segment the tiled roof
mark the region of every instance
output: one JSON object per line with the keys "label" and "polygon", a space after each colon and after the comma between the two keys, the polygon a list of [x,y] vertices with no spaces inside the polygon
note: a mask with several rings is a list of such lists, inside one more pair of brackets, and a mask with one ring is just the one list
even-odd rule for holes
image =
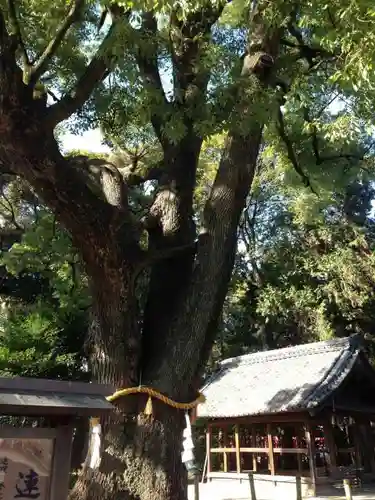
{"label": "tiled roof", "polygon": [[219,369],[211,378],[202,390],[207,402],[198,406],[198,417],[206,418],[231,417],[308,410],[318,407],[340,385],[352,368],[362,349],[360,336],[354,335],[351,337],[256,353],[229,359],[222,362]]}

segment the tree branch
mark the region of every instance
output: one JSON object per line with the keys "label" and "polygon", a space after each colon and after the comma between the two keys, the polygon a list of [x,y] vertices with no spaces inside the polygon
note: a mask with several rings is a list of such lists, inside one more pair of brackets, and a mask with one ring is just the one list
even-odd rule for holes
{"label": "tree branch", "polygon": [[316,163],[316,165],[321,165],[326,162],[331,161],[342,159],[352,160],[355,159],[359,160],[363,160],[366,153],[361,154],[345,153],[341,153],[329,155],[321,155],[319,148],[319,141],[317,129],[313,121],[310,117],[308,109],[304,107],[304,117],[305,121],[311,125],[311,136],[312,148]]}
{"label": "tree branch", "polygon": [[77,21],[82,8],[84,6],[85,0],[73,0],[67,15],[58,29],[55,38],[51,40],[45,49],[39,60],[32,70],[30,78],[30,84],[34,85],[40,78],[47,69],[51,60],[59,48],[68,31],[75,21]]}
{"label": "tree branch", "polygon": [[92,158],[82,155],[78,155],[74,157],[77,164],[91,179],[100,189],[100,176],[103,169],[109,168],[116,169],[126,186],[131,187],[136,187],[148,181],[159,180],[163,172],[164,161],[162,160],[148,167],[138,169],[138,162],[134,163],[130,162],[129,158],[125,158],[121,155],[117,154],[111,154],[103,158]]}
{"label": "tree branch", "polygon": [[331,23],[332,27],[336,29],[337,25],[331,10],[329,7],[327,10],[328,17]]}
{"label": "tree branch", "polygon": [[[189,247],[196,237],[196,230],[193,209],[193,198],[198,160],[203,138],[195,125],[206,115],[207,109],[206,91],[211,68],[205,66],[205,52],[209,44],[212,26],[219,16],[224,3],[216,9],[208,0],[181,20],[172,13],[169,29],[169,51],[172,57],[174,81],[174,103],[168,103],[174,115],[181,119],[184,130],[184,136],[175,143],[164,133],[165,126],[168,122],[171,115],[156,107],[157,118],[156,135],[159,127],[162,133],[161,143],[164,154],[163,174],[149,211],[149,245],[152,250],[164,252],[169,247],[173,253],[173,248],[187,246],[185,251],[181,251],[166,259],[157,260],[152,266],[147,299],[144,311],[143,332],[142,330],[143,356],[142,364],[146,365],[167,336],[170,320],[183,297],[191,276],[195,254]],[[154,51],[153,56],[153,68],[147,67],[151,71],[155,71],[150,76],[155,85],[160,88],[157,61]],[[155,30],[155,22],[151,20],[151,28]]]}
{"label": "tree branch", "polygon": [[17,222],[15,213],[13,205],[9,199],[5,194],[3,186],[1,188],[1,195],[4,199],[6,203],[3,203],[0,199],[0,204],[10,215],[9,221],[13,224],[15,228],[21,231],[25,229]]}
{"label": "tree branch", "polygon": [[305,59],[309,64],[310,69],[317,64],[316,58],[325,59],[329,59],[334,58],[337,54],[332,53],[318,46],[311,46],[306,43],[301,32],[294,24],[295,20],[295,15],[288,24],[288,29],[291,36],[297,40],[296,44],[284,38],[282,39],[281,44],[291,48],[295,48],[299,49],[300,57]]}
{"label": "tree branch", "polygon": [[10,25],[11,25],[14,37],[16,38],[17,44],[21,50],[22,56],[22,60],[25,67],[29,66],[30,63],[25,45],[22,36],[19,22],[15,6],[14,0],[8,0],[8,9]]}
{"label": "tree branch", "polygon": [[175,101],[184,109],[195,108],[195,113],[204,102],[200,102],[206,91],[209,77],[209,71],[203,65],[205,48],[204,42],[210,35],[212,27],[218,20],[226,3],[227,2],[223,1],[216,6],[211,5],[211,2],[207,2],[199,11],[191,13],[186,21],[180,20],[175,10],[171,17],[170,39],[173,67]]}
{"label": "tree branch", "polygon": [[287,151],[288,157],[294,169],[298,174],[301,178],[304,185],[317,195],[316,191],[312,187],[309,177],[305,173],[300,165],[296,154],[294,150],[293,144],[288,135],[286,129],[282,111],[279,105],[278,114],[278,122],[277,127],[280,137],[284,143]]}
{"label": "tree branch", "polygon": [[134,279],[134,283],[138,277],[141,273],[143,271],[151,266],[156,262],[174,257],[179,253],[186,252],[186,250],[190,250],[193,254],[197,247],[197,240],[196,240],[186,244],[176,247],[172,247],[164,249],[165,250],[148,251],[144,253],[134,272],[133,281]]}
{"label": "tree branch", "polygon": [[[146,88],[151,88],[153,92],[157,93],[163,108],[163,114],[165,115],[166,108],[170,106],[165,95],[158,66],[158,52],[157,29],[157,21],[153,12],[145,12],[142,17],[141,31],[133,30],[133,34],[140,38],[136,52],[136,57],[141,74]],[[163,147],[167,146],[166,141],[163,135],[163,120],[160,113],[152,113],[151,120],[155,133]],[[157,104],[160,108],[160,103]]]}
{"label": "tree branch", "polygon": [[[42,128],[39,135],[35,135],[27,149],[20,147],[18,143],[1,147],[1,156],[4,162],[9,165],[13,173],[19,175],[31,184],[35,191],[56,215],[57,219],[71,233],[74,243],[80,250],[87,265],[98,266],[99,254],[95,249],[105,248],[115,236],[122,239],[125,255],[128,250],[134,256],[138,250],[138,241],[136,235],[136,229],[128,206],[126,206],[127,196],[126,186],[116,169],[105,169],[104,188],[100,194],[90,183],[89,177],[80,166],[79,157],[64,158],[59,151],[58,146],[54,138],[46,135]],[[44,146],[42,150],[38,149],[38,144],[44,141]]]}
{"label": "tree branch", "polygon": [[[19,40],[9,34],[7,28],[5,18],[2,10],[0,8],[0,61],[1,83],[1,93],[3,96],[7,96],[7,101],[12,101],[12,99],[19,99],[18,92],[22,92],[23,86],[22,78],[23,73],[16,60],[16,51],[19,45]],[[1,107],[1,112],[4,113],[4,99],[0,101]]]}
{"label": "tree branch", "polygon": [[135,187],[140,185],[146,182],[154,180],[160,180],[164,170],[163,169],[164,163],[165,162],[161,161],[154,165],[149,168],[143,173],[139,173],[130,171],[127,173],[124,172],[124,178],[127,183],[128,187]]}
{"label": "tree branch", "polygon": [[78,80],[73,90],[64,95],[59,101],[48,108],[47,113],[47,120],[53,128],[62,121],[67,119],[81,108],[89,98],[99,83],[103,81],[105,77],[109,74],[112,63],[111,49],[117,37],[118,27],[121,22],[121,18],[113,18],[112,24],[108,32],[96,53],[82,75]]}
{"label": "tree branch", "polygon": [[115,163],[108,158],[92,158],[82,155],[73,157],[77,169],[84,177],[88,186],[98,197],[127,214],[129,213],[128,194],[128,188],[124,176]]}

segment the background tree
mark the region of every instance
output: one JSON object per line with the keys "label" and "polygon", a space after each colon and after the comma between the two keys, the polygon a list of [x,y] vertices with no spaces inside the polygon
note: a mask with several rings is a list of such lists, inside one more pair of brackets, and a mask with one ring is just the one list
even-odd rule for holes
{"label": "background tree", "polygon": [[297,185],[280,185],[277,181],[278,173],[272,168],[271,175],[263,163],[257,176],[240,228],[237,263],[224,310],[224,322],[213,357],[231,356],[258,349],[276,348],[362,332],[369,340],[373,329],[374,250],[373,189],[372,185],[373,169],[372,152],[366,160],[368,168],[364,171],[356,165],[350,170],[350,177],[341,186],[335,186],[326,199],[307,192]]}
{"label": "background tree", "polygon": [[[24,233],[20,243],[15,243],[9,252],[3,252],[3,262],[7,267],[6,284],[0,287],[0,293],[3,299],[3,312],[0,318],[1,337],[0,342],[0,370],[3,375],[29,376],[70,380],[90,380],[84,350],[84,339],[88,324],[88,310],[89,300],[87,288],[77,275],[77,270],[72,271],[71,266],[79,267],[75,261],[63,261],[66,256],[61,251],[61,244],[66,243],[61,241],[58,255],[55,238],[49,236],[46,225],[47,221],[43,220]],[[28,301],[23,300],[31,289],[35,295]],[[40,290],[40,282],[49,284]],[[42,255],[44,251],[52,253]],[[52,222],[50,214],[49,222]]]}

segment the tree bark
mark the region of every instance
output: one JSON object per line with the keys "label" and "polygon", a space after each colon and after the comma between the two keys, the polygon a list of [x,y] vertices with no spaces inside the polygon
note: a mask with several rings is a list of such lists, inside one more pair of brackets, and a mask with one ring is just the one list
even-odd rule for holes
{"label": "tree bark", "polygon": [[82,500],[83,498],[93,500],[111,499],[122,500],[186,500],[186,472],[181,461],[181,440],[183,424],[183,413],[157,402],[153,403],[153,416],[148,416],[143,413],[146,398],[136,396],[132,396],[119,404],[117,413],[112,414],[103,424],[103,432],[104,440],[102,450],[100,468],[91,470],[87,461],[69,500]]}
{"label": "tree bark", "polygon": [[[272,80],[275,59],[279,49],[280,29],[266,26],[254,16],[253,21],[254,32],[243,65],[236,107],[233,114],[233,122],[228,134],[216,178],[205,208],[201,233],[198,240],[198,247],[191,278],[186,292],[169,324],[169,328],[158,339],[158,352],[164,353],[161,359],[154,353],[148,364],[148,379],[157,381],[157,386],[170,395],[192,394],[199,383],[199,378],[213,342],[215,333],[232,272],[237,242],[237,230],[255,172],[261,141],[264,122],[268,116],[257,117],[254,113],[258,102],[265,98],[265,89]],[[249,86],[253,89],[250,96],[248,92]]]}
{"label": "tree bark", "polygon": [[[143,395],[135,395],[122,398],[115,402],[116,411],[102,422],[103,436],[100,468],[91,470],[87,461],[71,493],[71,500],[121,499],[132,500],[186,500],[186,475],[181,459],[182,434],[184,421],[183,412],[169,407],[157,401],[153,401],[153,413],[149,416],[144,414],[147,401],[147,397]],[[141,347],[139,331],[140,327],[133,278],[134,269],[129,264],[129,258],[121,262],[114,259],[109,262],[103,259],[101,268],[89,269],[93,299],[92,320],[87,346],[90,356],[91,369],[97,382],[113,384],[114,390],[136,386],[140,383],[141,371]],[[116,247],[109,252],[113,259],[116,255]]]}

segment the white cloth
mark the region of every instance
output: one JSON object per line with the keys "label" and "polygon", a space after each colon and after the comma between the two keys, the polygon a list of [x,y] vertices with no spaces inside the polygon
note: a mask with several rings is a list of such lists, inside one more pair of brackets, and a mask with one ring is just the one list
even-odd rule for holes
{"label": "white cloth", "polygon": [[183,432],[183,443],[182,462],[185,463],[194,460],[194,445],[192,437],[192,431],[190,419],[189,415],[185,412],[186,427]]}
{"label": "white cloth", "polygon": [[101,458],[101,425],[99,424],[92,427],[91,434],[91,455],[89,463],[89,467],[92,469],[96,469],[100,466]]}

